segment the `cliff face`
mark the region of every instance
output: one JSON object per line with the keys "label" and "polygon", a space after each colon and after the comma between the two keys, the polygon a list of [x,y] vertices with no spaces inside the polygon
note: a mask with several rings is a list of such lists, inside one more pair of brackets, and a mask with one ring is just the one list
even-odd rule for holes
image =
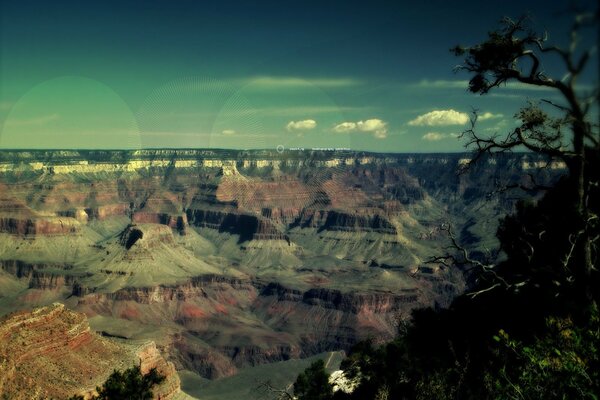
{"label": "cliff face", "polygon": [[251,240],[287,240],[286,235],[280,230],[268,219],[263,218],[259,216],[231,211],[232,212],[198,209],[187,209],[187,219],[193,225],[199,227],[205,227],[232,234],[239,235],[239,241],[243,242]]}
{"label": "cliff face", "polygon": [[[293,226],[309,226],[322,230],[361,232],[370,231],[395,234],[399,231],[393,221],[400,210],[426,202],[429,197],[458,204],[483,198],[492,190],[496,178],[520,179],[545,162],[530,155],[516,155],[489,162],[472,173],[458,177],[456,172],[463,162],[464,155],[368,155],[324,153],[291,154],[287,158],[267,151],[241,152],[187,150],[126,152],[23,152],[3,153],[0,159],[0,181],[3,171],[10,172],[11,159],[30,163],[31,173],[45,181],[18,187],[20,193],[30,191],[23,200],[8,184],[5,196],[0,201],[0,232],[23,235],[76,233],[87,221],[102,221],[116,217],[128,217],[135,223],[164,224],[185,234],[188,223],[240,235],[240,242],[254,240],[286,240],[286,231]],[[540,180],[545,181],[560,173],[561,165],[553,161]],[[18,206],[29,211],[16,216],[16,208],[1,203],[20,201]],[[85,180],[80,182],[72,177],[86,176]]]}
{"label": "cliff face", "polygon": [[[472,252],[493,248],[498,219],[513,208],[519,193],[488,195],[499,184],[528,184],[533,173],[538,184],[550,184],[562,173],[562,165],[521,153],[483,161],[468,173],[456,174],[468,155],[418,154],[358,154],[350,152],[306,152],[182,150],[0,152],[0,313],[60,300],[91,317],[98,330],[129,339],[150,338],[177,368],[191,369],[211,379],[232,375],[243,367],[346,348],[369,336],[380,342],[395,336],[399,319],[407,318],[415,307],[447,305],[466,285],[459,269],[424,263],[432,256],[444,253],[449,243],[442,227],[450,222]],[[111,358],[113,346],[84,331],[63,343],[90,343]],[[13,385],[36,385],[19,375],[16,367],[5,381]],[[152,347],[143,350],[145,360],[155,360],[167,373],[170,367],[158,361]],[[43,365],[26,361],[33,369]],[[103,371],[101,362],[94,376]],[[66,371],[78,375],[78,368]]]}
{"label": "cliff face", "polygon": [[[122,289],[114,293],[101,293],[82,295],[78,300],[78,308],[92,315],[109,313],[116,317],[153,324],[165,319],[171,319],[184,329],[187,334],[178,333],[167,348],[177,366],[181,368],[192,369],[206,378],[215,379],[233,374],[239,369],[265,363],[310,356],[325,351],[348,349],[360,340],[372,338],[379,342],[391,339],[395,336],[398,320],[409,316],[412,309],[437,301],[442,305],[462,290],[462,286],[453,284],[432,272],[440,282],[422,284],[422,289],[406,289],[397,293],[380,291],[352,292],[324,288],[298,289],[288,287],[276,282],[264,283],[255,280],[228,278],[211,274],[180,285]],[[436,291],[440,294],[434,297],[431,293]]]}
{"label": "cliff face", "polygon": [[307,209],[302,212],[296,223],[301,227],[311,227],[323,230],[359,232],[374,232],[386,234],[396,235],[398,232],[396,228],[385,215],[381,210],[356,210],[352,213],[329,210],[321,210]]}
{"label": "cliff face", "polygon": [[51,306],[36,309],[30,312],[22,312],[10,315],[0,320],[0,394],[3,398],[24,399],[65,398],[75,394],[84,394],[93,392],[96,386],[100,385],[114,369],[128,368],[134,363],[140,364],[143,374],[155,367],[168,378],[156,391],[155,398],[169,399],[179,392],[179,379],[172,364],[168,363],[161,357],[153,343],[133,347],[103,338],[91,331],[85,315],[67,310],[64,305],[57,303]]}
{"label": "cliff face", "polygon": [[[79,223],[76,219],[65,216],[49,216],[38,213],[23,203],[20,199],[0,197],[0,233],[5,233],[22,236],[27,235],[31,236],[40,235],[65,235],[74,234],[79,231]],[[10,195],[11,190],[9,189],[0,195]]]}
{"label": "cliff face", "polygon": [[154,342],[149,342],[139,347],[136,353],[139,360],[140,371],[144,375],[148,373],[153,369],[156,369],[159,374],[165,376],[165,381],[159,385],[153,390],[154,399],[173,399],[180,391],[180,381],[174,366],[172,362],[167,362],[159,352]]}
{"label": "cliff face", "polygon": [[26,219],[10,218],[0,218],[0,232],[10,233],[16,235],[63,235],[75,233],[78,231],[78,224],[76,220],[65,218],[30,218]]}
{"label": "cliff face", "polygon": [[144,223],[149,224],[149,223],[166,225],[173,229],[176,229],[179,233],[184,234],[188,226],[187,214],[177,215],[173,215],[165,213],[145,212],[136,212],[132,217],[132,222],[137,223]]}

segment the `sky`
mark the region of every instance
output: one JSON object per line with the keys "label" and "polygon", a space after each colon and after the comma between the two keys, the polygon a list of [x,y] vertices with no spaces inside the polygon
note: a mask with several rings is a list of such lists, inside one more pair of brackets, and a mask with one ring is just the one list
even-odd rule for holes
{"label": "sky", "polygon": [[[572,18],[564,13],[568,3],[531,0],[477,1],[247,1],[26,1],[0,1],[0,148],[146,148],[167,147],[190,148],[345,148],[353,150],[387,152],[452,152],[465,150],[458,136],[466,127],[471,109],[478,109],[481,116],[478,128],[485,132],[505,132],[515,126],[514,115],[524,103],[554,94],[521,86],[510,86],[483,97],[466,92],[468,75],[453,71],[460,62],[448,49],[457,44],[469,45],[482,41],[502,16],[530,15],[541,31],[548,30],[549,41],[564,44]],[[545,60],[544,69],[560,77],[563,72],[557,60]],[[597,76],[589,74],[581,86],[596,84]]]}

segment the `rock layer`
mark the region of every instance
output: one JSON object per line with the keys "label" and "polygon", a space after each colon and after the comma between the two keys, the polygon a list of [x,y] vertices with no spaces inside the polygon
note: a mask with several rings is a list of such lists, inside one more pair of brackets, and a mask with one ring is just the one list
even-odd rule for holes
{"label": "rock layer", "polygon": [[[412,308],[428,306],[446,306],[466,285],[459,269],[424,263],[433,256],[445,253],[449,243],[444,227],[451,224],[469,250],[481,254],[494,247],[497,220],[512,209],[520,194],[493,193],[497,183],[528,185],[532,173],[539,185],[551,184],[563,171],[560,164],[526,154],[511,154],[483,160],[467,173],[456,174],[469,158],[468,154],[381,154],[316,151],[278,153],[274,151],[162,150],[124,151],[46,151],[0,152],[0,313],[61,301],[90,316],[97,330],[116,337],[152,339],[174,365],[214,379],[236,373],[241,368],[332,350],[347,349],[361,339],[387,340],[396,334],[398,320],[409,317]],[[147,348],[145,359],[155,359]]]}
{"label": "rock layer", "polygon": [[104,338],[91,331],[86,316],[69,310],[62,304],[56,303],[50,306],[36,309],[30,312],[21,312],[10,315],[0,320],[0,397],[14,399],[31,399],[66,398],[75,394],[90,394],[103,382],[114,369],[126,369],[135,364],[140,365],[142,372],[146,373],[153,367],[166,376],[166,381],[155,389],[155,398],[172,399],[180,390],[178,377],[173,365],[165,361],[158,352],[154,343],[133,346]]}

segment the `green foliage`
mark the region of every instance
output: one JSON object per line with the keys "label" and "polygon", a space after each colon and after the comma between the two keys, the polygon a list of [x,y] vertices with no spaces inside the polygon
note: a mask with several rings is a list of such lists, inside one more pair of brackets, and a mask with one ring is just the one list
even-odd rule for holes
{"label": "green foliage", "polygon": [[159,374],[155,368],[151,369],[146,375],[142,375],[140,367],[136,366],[123,371],[114,371],[108,378],[102,387],[97,388],[99,400],[109,400],[120,399],[141,400],[152,399],[153,395],[152,391],[152,387],[163,382],[165,377]]}
{"label": "green foliage", "polygon": [[535,38],[525,24],[526,20],[523,18],[516,22],[505,18],[501,29],[489,32],[487,40],[473,47],[457,46],[450,50],[457,56],[465,57],[465,63],[467,68],[475,74],[469,83],[469,90],[474,93],[486,93],[493,87],[505,82],[512,77],[511,71],[517,67],[517,61],[526,49],[536,43]]}
{"label": "green foliage", "polygon": [[325,364],[323,360],[318,360],[313,363],[302,373],[298,376],[296,381],[294,384],[294,395],[298,397],[299,400],[329,400],[333,398],[332,386],[328,380],[329,376],[325,368]]}
{"label": "green foliage", "polygon": [[405,333],[386,345],[375,347],[370,341],[358,343],[341,365],[347,377],[359,383],[352,394],[336,392],[334,399],[349,400],[384,398],[389,399],[448,399],[509,399],[522,400],[545,399],[584,399],[597,400],[596,393],[600,393],[600,327],[597,305],[593,305],[590,320],[576,323],[569,317],[546,317],[544,326],[534,335],[515,330],[515,336],[502,329],[492,332],[493,321],[498,322],[493,315],[473,320],[469,325],[463,318],[477,309],[459,301],[453,309],[435,312],[424,310],[415,313],[412,324]]}
{"label": "green foliage", "polygon": [[442,400],[452,400],[456,398],[456,387],[449,379],[452,374],[450,370],[445,372],[437,372],[426,378],[420,380],[416,383],[414,397],[417,400],[427,400],[431,399]]}
{"label": "green foliage", "polygon": [[[153,398],[152,388],[165,380],[164,376],[157,372],[156,368],[151,369],[147,374],[142,375],[139,365],[122,371],[114,370],[101,387],[96,388],[98,395],[93,397],[94,400],[145,400]],[[79,395],[74,395],[67,400],[83,400],[83,396]]]}
{"label": "green foliage", "polygon": [[496,375],[489,374],[486,378],[495,399],[562,399],[566,398],[589,399],[598,399],[600,376],[599,360],[600,326],[598,316],[598,308],[594,305],[589,323],[584,327],[577,326],[568,318],[548,317],[547,322],[547,330],[544,335],[529,345],[520,340],[514,339],[502,329],[494,338],[498,345],[494,352],[496,357],[501,361]]}

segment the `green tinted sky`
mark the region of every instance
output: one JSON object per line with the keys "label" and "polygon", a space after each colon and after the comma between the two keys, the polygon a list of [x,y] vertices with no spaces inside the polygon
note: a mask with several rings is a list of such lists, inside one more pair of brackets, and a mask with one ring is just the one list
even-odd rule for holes
{"label": "green tinted sky", "polygon": [[[466,76],[453,74],[453,66],[458,62],[447,49],[458,43],[470,44],[480,41],[502,15],[518,15],[527,12],[560,43],[570,18],[557,15],[547,2],[526,0],[494,2],[353,2],[265,2],[227,1],[208,5],[198,1],[98,2],[35,1],[3,2],[0,6],[0,148],[105,148],[184,147],[271,148],[280,144],[289,147],[345,147],[362,150],[409,152],[456,151],[463,149],[456,136],[464,127],[466,115],[474,106],[483,112],[481,128],[490,131],[508,129],[514,124],[511,118],[522,102],[550,94],[512,86],[494,95],[482,97],[466,94]],[[561,73],[551,60],[545,67],[549,72]]]}

